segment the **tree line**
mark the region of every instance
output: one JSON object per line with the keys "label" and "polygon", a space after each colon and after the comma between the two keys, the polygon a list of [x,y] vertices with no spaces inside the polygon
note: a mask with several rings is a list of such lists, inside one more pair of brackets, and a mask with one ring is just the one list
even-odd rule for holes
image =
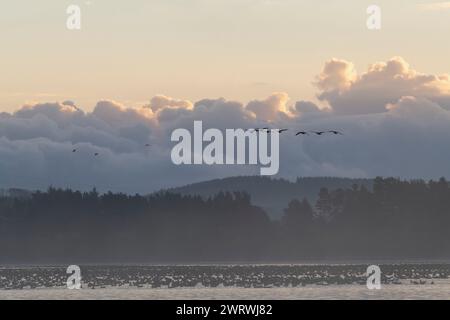
{"label": "tree line", "polygon": [[198,196],[162,192],[147,196],[112,193],[99,194],[95,189],[87,192],[50,188],[45,192],[34,192],[28,198],[0,197],[0,263],[166,263],[183,262],[187,263],[228,262],[291,262],[312,260],[405,259],[450,259],[450,190],[448,181],[444,179],[426,182],[421,180],[408,181],[392,178],[376,178],[371,189],[363,185],[331,190],[322,187],[314,204],[299,195],[287,204],[281,220],[271,220],[264,210],[252,204],[250,196],[244,192],[220,192],[206,199]]}

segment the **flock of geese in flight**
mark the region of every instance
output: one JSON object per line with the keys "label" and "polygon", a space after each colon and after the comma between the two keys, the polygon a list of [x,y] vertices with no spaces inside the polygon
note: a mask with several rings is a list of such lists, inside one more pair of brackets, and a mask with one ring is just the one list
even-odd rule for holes
{"label": "flock of geese in flight", "polygon": [[[300,131],[296,132],[295,136],[301,136],[313,134],[314,135],[321,136],[327,134],[339,135],[343,135],[343,133],[339,131],[335,130],[330,130],[326,131]],[[257,132],[264,131],[268,133],[272,132],[274,130],[279,132],[277,133],[281,133],[289,131],[290,130],[285,128],[281,129],[260,128],[256,128],[254,129],[250,129],[254,131],[251,132]],[[75,147],[72,151],[72,153],[75,153],[79,150]],[[95,154],[94,152],[94,157],[98,157],[99,153],[97,151]],[[145,144],[145,147],[149,148],[152,145],[148,144]]]}
{"label": "flock of geese in flight", "polygon": [[[313,134],[320,136],[327,134],[342,135],[343,135],[343,133],[339,131],[335,130],[329,130],[327,131],[300,131],[296,132],[295,136],[297,136]],[[282,133],[290,130],[288,129],[279,129],[261,128],[256,128],[251,130],[258,132],[260,132],[261,131],[269,133],[273,130],[278,131],[278,133]]]}

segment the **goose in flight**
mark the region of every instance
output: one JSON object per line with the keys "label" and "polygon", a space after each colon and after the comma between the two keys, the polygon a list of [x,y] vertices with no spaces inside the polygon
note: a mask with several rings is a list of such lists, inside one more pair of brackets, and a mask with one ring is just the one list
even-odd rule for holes
{"label": "goose in flight", "polygon": [[327,132],[332,133],[336,135],[342,135],[344,134],[340,132],[335,130],[331,130]]}
{"label": "goose in flight", "polygon": [[73,149],[72,152],[73,153],[77,152],[77,149]]}
{"label": "goose in flight", "polygon": [[94,156],[98,156],[99,154],[100,153],[95,153]]}
{"label": "goose in flight", "polygon": [[268,132],[272,131],[268,128],[254,128],[256,129],[252,129],[253,131],[251,132],[257,132],[264,131]]}
{"label": "goose in flight", "polygon": [[308,132],[304,131],[300,131],[296,133],[296,136],[303,135],[309,135]]}
{"label": "goose in flight", "polygon": [[287,129],[278,129],[279,134],[280,133],[282,133],[289,130]]}
{"label": "goose in flight", "polygon": [[325,131],[311,131],[314,133],[319,136],[320,136],[326,133]]}

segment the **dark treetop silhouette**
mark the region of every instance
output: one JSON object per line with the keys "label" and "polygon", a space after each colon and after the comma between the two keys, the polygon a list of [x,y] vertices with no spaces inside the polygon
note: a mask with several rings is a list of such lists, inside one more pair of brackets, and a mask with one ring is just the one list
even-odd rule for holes
{"label": "dark treetop silhouette", "polygon": [[0,259],[2,263],[127,262],[148,262],[267,261],[299,261],[307,259],[349,259],[380,258],[401,259],[405,258],[424,259],[450,258],[450,189],[446,179],[428,182],[378,178],[373,181],[373,187],[357,186],[332,190],[321,188],[315,205],[306,200],[293,200],[287,204],[282,220],[270,220],[264,210],[252,205],[249,194],[238,192],[221,192],[207,199],[164,192],[148,196],[117,194],[109,193],[100,195],[95,190],[83,193],[76,191],[51,188],[46,192],[36,192],[27,197],[16,197],[4,196],[0,198]]}

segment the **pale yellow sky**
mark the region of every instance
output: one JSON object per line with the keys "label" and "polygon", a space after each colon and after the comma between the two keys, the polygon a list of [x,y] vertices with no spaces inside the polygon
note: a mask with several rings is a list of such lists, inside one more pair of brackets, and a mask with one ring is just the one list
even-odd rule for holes
{"label": "pale yellow sky", "polygon": [[[276,91],[287,92],[292,100],[313,99],[316,91],[311,83],[326,61],[334,56],[354,62],[358,71],[364,71],[370,63],[389,59],[393,56],[402,56],[417,70],[435,74],[450,73],[450,6],[447,2],[404,0],[329,0],[319,1],[283,0],[92,0],[88,1],[74,0],[16,0],[3,3],[0,12],[0,111],[13,111],[25,103],[73,100],[83,109],[90,110],[98,100],[106,98],[116,100],[131,106],[145,103],[156,94],[163,94],[177,98],[192,100],[221,97],[244,102],[256,98],[263,98]],[[366,8],[375,2],[382,8],[382,30],[370,32],[366,27]],[[79,32],[66,30],[66,7],[71,4],[80,5],[82,12],[82,28]]]}

